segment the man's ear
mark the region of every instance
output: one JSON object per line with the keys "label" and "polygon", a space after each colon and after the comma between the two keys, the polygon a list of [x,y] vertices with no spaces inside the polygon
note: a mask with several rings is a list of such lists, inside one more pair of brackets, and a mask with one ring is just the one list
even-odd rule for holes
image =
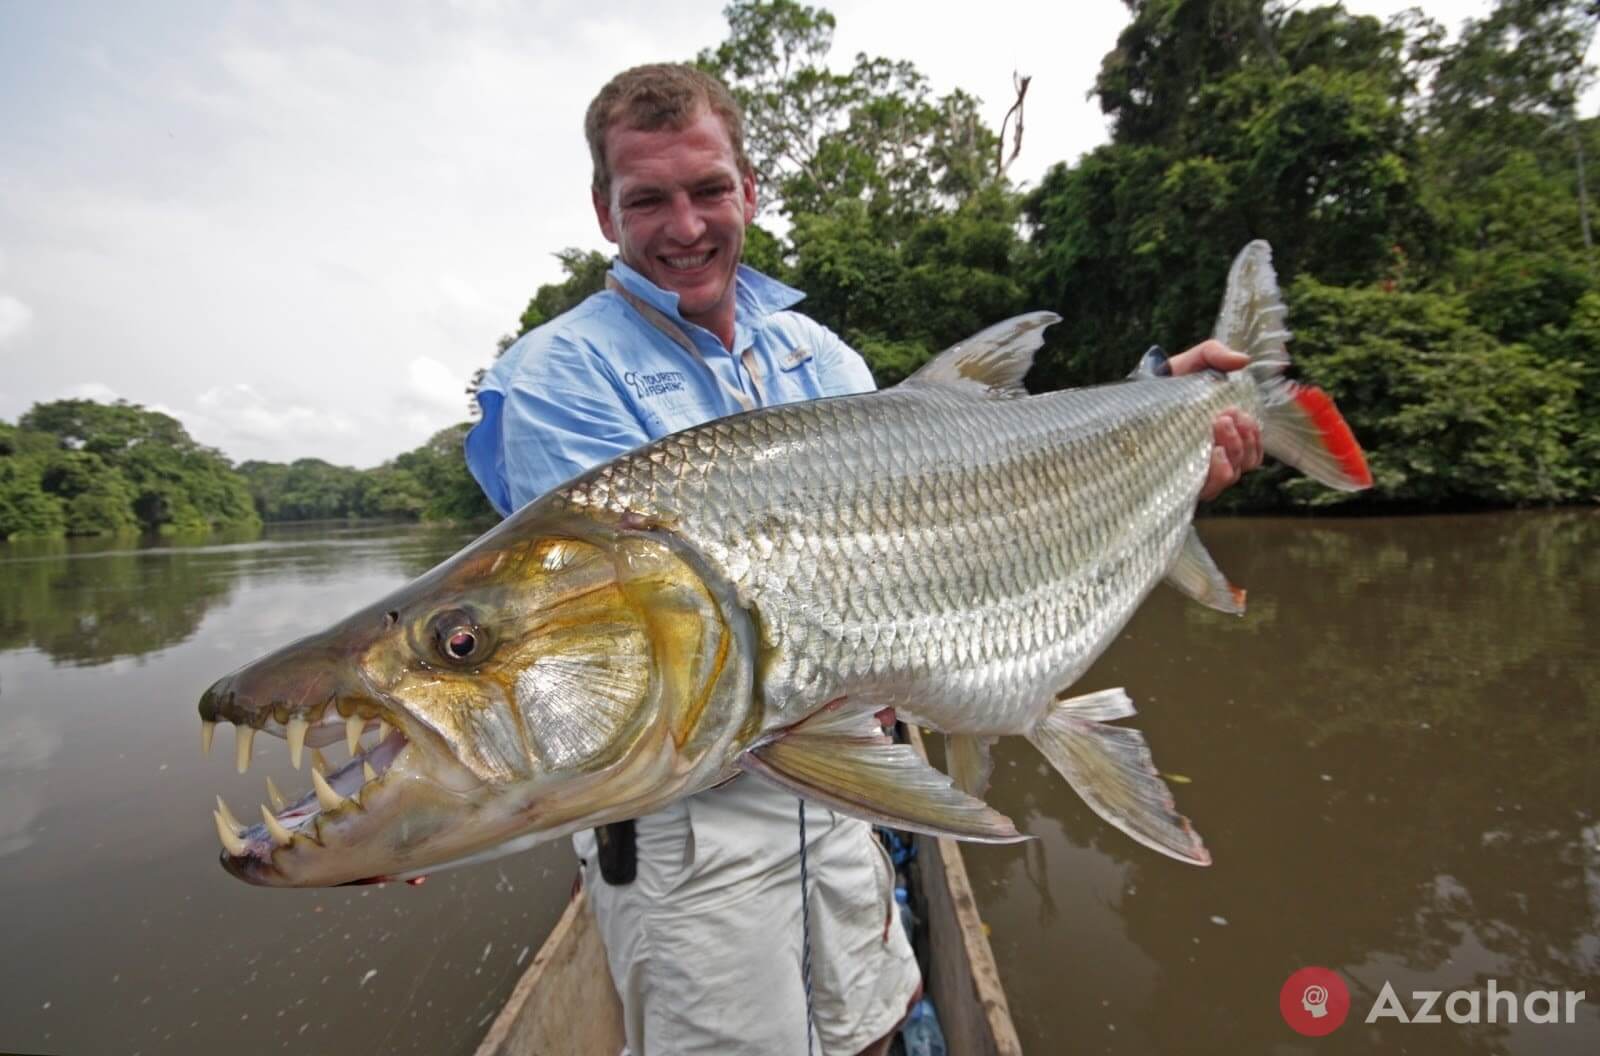
{"label": "man's ear", "polygon": [[599,225],[604,237],[613,244],[619,243],[608,196],[602,195],[599,191],[591,188],[591,199]]}
{"label": "man's ear", "polygon": [[756,181],[753,170],[746,170],[741,177],[741,192],[744,220],[746,226],[754,221],[757,211]]}

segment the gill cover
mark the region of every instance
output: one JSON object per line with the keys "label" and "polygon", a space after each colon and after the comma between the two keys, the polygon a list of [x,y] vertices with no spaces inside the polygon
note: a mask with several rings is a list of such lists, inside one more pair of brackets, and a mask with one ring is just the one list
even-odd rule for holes
{"label": "gill cover", "polygon": [[397,680],[393,692],[480,780],[491,783],[600,771],[616,766],[659,734],[681,758],[672,770],[694,763],[743,721],[752,682],[749,617],[696,556],[668,531],[631,528],[617,521],[529,507],[482,539],[457,559],[414,584],[407,645],[415,660]]}

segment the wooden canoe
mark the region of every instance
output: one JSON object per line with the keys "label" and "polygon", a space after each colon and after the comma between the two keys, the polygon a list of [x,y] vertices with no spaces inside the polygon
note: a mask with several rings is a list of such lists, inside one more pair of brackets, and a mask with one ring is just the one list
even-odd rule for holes
{"label": "wooden canoe", "polygon": [[[578,891],[480,1043],[476,1056],[618,1056],[624,1045],[620,1003],[610,977],[599,933],[585,892]],[[927,920],[928,946],[925,987],[936,1009],[949,1051],[956,1056],[1020,1056],[1021,1050],[988,939],[983,930],[958,844],[954,840],[916,835],[911,880],[922,896],[913,900]],[[911,739],[921,748],[920,738],[913,730]]]}

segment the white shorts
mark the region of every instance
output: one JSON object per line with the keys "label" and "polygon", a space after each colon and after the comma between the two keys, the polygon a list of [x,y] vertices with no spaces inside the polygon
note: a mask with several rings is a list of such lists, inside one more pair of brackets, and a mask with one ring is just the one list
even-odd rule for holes
{"label": "white shorts", "polygon": [[[637,821],[637,876],[632,884],[612,887],[600,875],[592,831],[574,837],[617,991],[622,998],[627,1042],[632,1056],[804,1056],[806,1045],[806,1003],[802,971],[802,926],[797,797],[757,777],[746,776]],[[828,1056],[852,1056],[885,1034],[905,1015],[921,978],[895,909],[892,865],[868,824],[807,803],[807,878],[816,1051]]]}

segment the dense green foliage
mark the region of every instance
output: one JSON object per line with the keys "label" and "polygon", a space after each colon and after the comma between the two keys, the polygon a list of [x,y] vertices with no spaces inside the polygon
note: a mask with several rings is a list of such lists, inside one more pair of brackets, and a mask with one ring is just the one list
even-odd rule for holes
{"label": "dense green foliage", "polygon": [[[748,260],[807,292],[804,309],[860,349],[883,385],[903,377],[939,348],[1015,311],[1048,306],[1061,314],[1031,378],[1034,389],[1120,378],[1150,343],[1178,351],[1208,334],[1230,259],[1250,239],[1268,239],[1289,300],[1300,374],[1331,390],[1368,451],[1378,484],[1355,503],[1418,508],[1600,500],[1600,300],[1586,176],[1600,150],[1600,121],[1579,119],[1576,102],[1593,75],[1582,60],[1600,15],[1590,0],[1503,0],[1453,39],[1414,9],[1385,23],[1330,4],[1311,7],[1274,0],[1126,0],[1131,19],[1101,66],[1095,93],[1113,128],[1112,141],[1071,163],[1058,163],[1026,194],[1007,180],[1001,142],[965,92],[937,96],[912,64],[860,55],[847,70],[828,65],[834,16],[791,0],[734,0],[726,10],[729,37],[697,58],[741,100],[768,214],[782,217],[783,236],[752,228]],[[524,332],[600,288],[605,263],[598,253],[563,252],[566,281],[541,288],[521,321]],[[1224,500],[1235,509],[1347,502],[1280,469],[1258,474]]]}
{"label": "dense green foliage", "polygon": [[15,426],[0,422],[0,539],[73,535],[117,535],[149,530],[165,532],[203,532],[219,526],[254,524],[258,519],[244,483],[220,453],[197,444],[173,417],[125,402],[108,405],[85,400],[63,400],[34,406]]}
{"label": "dense green foliage", "polygon": [[73,536],[110,536],[144,532],[185,533],[279,521],[376,517],[418,520],[459,521],[490,517],[492,510],[466,469],[461,452],[467,422],[439,431],[425,444],[371,470],[358,470],[308,458],[288,464],[252,461],[234,468],[220,453],[196,444],[173,417],[124,402],[108,405],[85,400],[66,400],[37,405],[13,425],[0,422],[0,540]]}
{"label": "dense green foliage", "polygon": [[363,470],[333,465],[319,459],[302,459],[290,464],[248,461],[238,467],[263,518],[268,522],[352,518],[382,518],[439,521],[473,520],[491,515],[489,504],[467,471],[461,452],[467,422],[439,431],[423,445],[373,469]]}
{"label": "dense green foliage", "polygon": [[[1600,379],[1588,334],[1598,290],[1580,168],[1600,140],[1600,127],[1575,118],[1576,95],[1590,75],[1581,62],[1596,16],[1576,0],[1506,0],[1447,45],[1438,27],[1410,13],[1385,25],[1329,5],[1305,10],[1244,0],[1152,0],[1130,4],[1134,18],[1102,67],[1097,91],[1117,135],[1074,166],[1056,166],[1028,199],[1031,290],[1069,318],[1042,356],[1040,372],[1052,383],[1107,380],[1124,372],[1132,351],[1152,340],[1180,348],[1207,330],[1229,255],[1250,238],[1269,239],[1289,295],[1296,361],[1304,375],[1332,391],[1368,452],[1378,485],[1359,501],[1422,507],[1591,501],[1600,496],[1600,417],[1593,392]],[[1226,500],[1236,506],[1345,502],[1280,470],[1263,474]]]}

